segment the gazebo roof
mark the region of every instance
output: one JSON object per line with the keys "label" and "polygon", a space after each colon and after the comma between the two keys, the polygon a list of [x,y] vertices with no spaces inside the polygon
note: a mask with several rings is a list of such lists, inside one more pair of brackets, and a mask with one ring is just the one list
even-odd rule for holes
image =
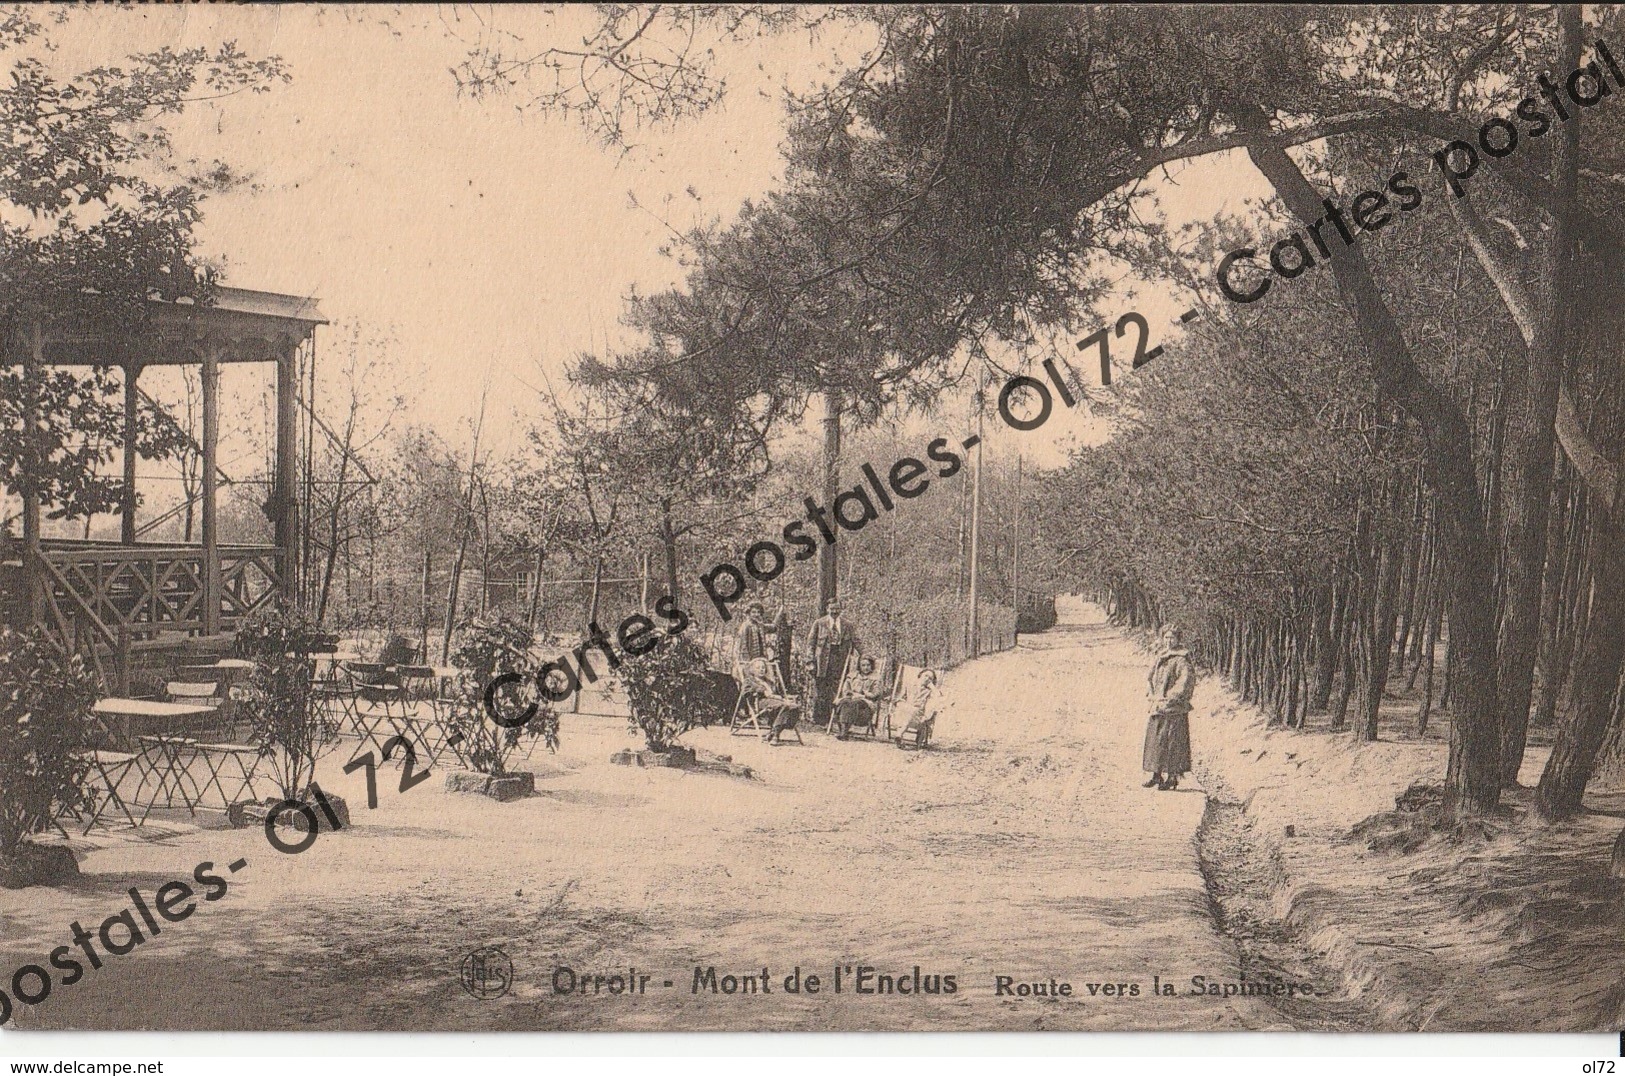
{"label": "gazebo roof", "polygon": [[[311,325],[328,323],[319,310],[315,298],[229,287],[218,286],[212,310],[255,315],[302,322]],[[164,304],[178,307],[191,304]]]}
{"label": "gazebo roof", "polygon": [[44,342],[45,362],[55,365],[180,365],[201,363],[204,350],[214,348],[221,363],[289,361],[296,346],[308,338],[316,325],[327,324],[314,298],[222,286],[217,288],[213,303],[154,301],[149,330],[137,339],[114,339],[102,332],[47,331]]}

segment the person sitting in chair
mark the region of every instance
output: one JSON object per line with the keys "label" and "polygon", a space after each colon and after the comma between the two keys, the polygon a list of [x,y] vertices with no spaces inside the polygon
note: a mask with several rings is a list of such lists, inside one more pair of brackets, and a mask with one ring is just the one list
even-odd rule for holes
{"label": "person sitting in chair", "polygon": [[902,709],[907,721],[898,739],[900,745],[911,738],[917,746],[923,747],[929,742],[940,707],[936,671],[927,669],[920,674],[915,688]]}
{"label": "person sitting in chair", "polygon": [[875,669],[875,661],[869,657],[861,657],[856,669],[849,674],[835,703],[835,722],[838,727],[837,739],[848,740],[852,727],[871,727],[875,720],[879,704],[887,691]]}
{"label": "person sitting in chair", "polygon": [[776,745],[780,743],[781,734],[788,729],[794,729],[800,718],[800,707],[795,701],[779,695],[777,686],[773,681],[770,663],[764,658],[756,658],[745,663],[741,668],[743,676],[743,688],[754,700],[760,720],[769,720],[770,727],[763,737],[764,741]]}

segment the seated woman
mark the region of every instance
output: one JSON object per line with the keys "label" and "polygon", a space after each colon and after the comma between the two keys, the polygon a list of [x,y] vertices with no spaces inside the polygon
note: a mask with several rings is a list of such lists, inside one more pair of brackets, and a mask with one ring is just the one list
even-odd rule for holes
{"label": "seated woman", "polygon": [[849,674],[836,700],[834,709],[835,723],[838,727],[837,739],[847,740],[853,727],[872,727],[881,701],[887,691],[876,673],[874,659],[864,656],[858,661],[856,669]]}
{"label": "seated woman", "polygon": [[912,738],[916,746],[923,747],[930,741],[939,710],[937,675],[935,671],[927,669],[920,674],[913,692],[900,708],[906,720],[903,732],[896,738],[900,746]]}
{"label": "seated woman", "polygon": [[755,658],[741,665],[743,690],[755,701],[760,720],[770,720],[770,727],[763,738],[766,742],[777,745],[784,730],[794,728],[800,720],[800,707],[795,701],[779,695],[777,686],[772,677],[771,666],[766,658]]}

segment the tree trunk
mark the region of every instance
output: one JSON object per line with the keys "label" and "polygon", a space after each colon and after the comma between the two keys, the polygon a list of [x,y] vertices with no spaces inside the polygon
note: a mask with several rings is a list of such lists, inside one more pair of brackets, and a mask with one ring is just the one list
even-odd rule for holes
{"label": "tree trunk", "polygon": [[1357,730],[1361,741],[1372,742],[1378,738],[1381,706],[1385,693],[1393,648],[1396,614],[1395,604],[1402,567],[1401,552],[1390,548],[1382,554],[1377,597],[1368,633],[1368,671],[1361,702],[1361,723]]}
{"label": "tree trunk", "polygon": [[1422,659],[1425,669],[1422,699],[1418,714],[1416,733],[1419,738],[1426,736],[1433,700],[1436,650],[1440,625],[1440,613],[1436,610],[1430,610],[1428,620],[1425,643],[1425,652]]}
{"label": "tree trunk", "polygon": [[527,629],[533,633],[536,631],[538,616],[541,604],[543,572],[546,554],[546,545],[538,544],[534,566],[534,579],[527,616]]}
{"label": "tree trunk", "polygon": [[1566,529],[1564,561],[1556,595],[1552,628],[1542,672],[1540,694],[1532,722],[1538,727],[1552,727],[1555,723],[1559,696],[1569,681],[1577,634],[1573,610],[1586,567],[1583,558],[1587,545],[1581,523],[1585,515],[1581,491],[1577,490],[1570,495],[1569,523]]}
{"label": "tree trunk", "polygon": [[1620,675],[1622,653],[1625,649],[1625,533],[1604,512],[1596,510],[1592,530],[1596,555],[1595,579],[1590,621],[1575,669],[1573,707],[1560,728],[1535,795],[1536,809],[1542,818],[1555,822],[1581,811],[1584,792],[1613,714],[1613,702]]}
{"label": "tree trunk", "polygon": [[[587,621],[589,631],[597,621],[599,612],[601,588],[604,566],[604,557],[600,552],[596,557],[590,593]],[[571,713],[580,713],[582,690],[577,690],[572,693]]]}
{"label": "tree trunk", "polygon": [[[1512,493],[1506,500],[1507,544],[1504,609],[1500,629],[1497,694],[1501,705],[1503,783],[1515,786],[1526,743],[1541,616],[1542,574],[1546,559],[1547,516],[1554,459],[1555,419],[1568,333],[1569,289],[1576,243],[1569,217],[1577,186],[1579,116],[1555,132],[1551,173],[1558,194],[1541,266],[1547,284],[1528,354],[1527,378],[1512,378],[1512,384],[1527,390],[1513,395],[1522,405],[1513,411],[1508,475]],[[1581,46],[1580,7],[1566,4],[1558,9],[1560,40],[1556,70],[1568,71],[1578,66]]]}
{"label": "tree trunk", "polygon": [[346,427],[337,481],[328,522],[328,546],[319,593],[316,618],[318,624],[325,623],[326,613],[329,601],[338,552],[341,513],[343,508],[345,484],[348,477],[354,429],[358,407],[352,404]]}
{"label": "tree trunk", "polygon": [[[839,392],[832,390],[824,393],[825,406],[823,451],[824,509],[833,514],[835,501],[839,493],[839,470],[841,437],[840,424],[843,406]],[[838,560],[836,544],[832,542],[820,543],[818,558],[819,614],[824,614],[830,602],[836,599],[838,591]],[[838,527],[832,520],[831,528]]]}
{"label": "tree trunk", "polygon": [[1315,636],[1316,677],[1308,709],[1323,712],[1329,708],[1335,674],[1341,631],[1342,606],[1346,587],[1334,584],[1322,615],[1315,617]]}
{"label": "tree trunk", "polygon": [[1398,636],[1394,648],[1399,660],[1399,674],[1404,675],[1407,649],[1416,619],[1419,584],[1423,566],[1423,547],[1424,543],[1423,484],[1419,473],[1414,480],[1412,515],[1405,545],[1404,576],[1400,585],[1402,594],[1397,607],[1399,618]]}
{"label": "tree trunk", "polygon": [[[1460,407],[1428,379],[1418,366],[1358,247],[1335,248],[1330,260],[1342,299],[1358,330],[1381,396],[1399,405],[1418,423],[1424,439],[1429,478],[1441,508],[1441,534],[1452,569],[1450,599],[1452,649],[1461,665],[1446,791],[1453,809],[1469,814],[1491,813],[1498,807],[1501,789],[1499,709],[1496,692],[1496,620],[1493,606],[1495,560],[1487,535],[1472,451],[1472,431]],[[1321,196],[1286,152],[1277,146],[1250,146],[1248,153],[1289,208],[1308,227],[1326,214]],[[1247,107],[1237,110],[1241,125],[1257,130],[1268,127],[1262,109]]]}
{"label": "tree trunk", "polygon": [[664,569],[667,589],[666,593],[675,601],[678,597],[678,559],[677,538],[671,512],[673,503],[668,499],[663,499],[661,503],[662,512],[661,525],[661,538],[664,555]]}

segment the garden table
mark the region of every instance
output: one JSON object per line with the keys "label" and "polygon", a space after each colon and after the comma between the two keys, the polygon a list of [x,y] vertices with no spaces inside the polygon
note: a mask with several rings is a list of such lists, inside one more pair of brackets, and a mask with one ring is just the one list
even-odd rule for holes
{"label": "garden table", "polygon": [[216,716],[214,707],[202,705],[163,702],[158,700],[114,697],[100,699],[92,705],[91,712],[103,721],[118,739],[121,745],[133,745],[140,735],[177,734],[184,731],[187,725],[212,719]]}
{"label": "garden table", "polygon": [[[99,699],[91,708],[92,714],[110,724],[137,753],[134,765],[140,776],[136,792],[128,801],[144,807],[143,820],[154,806],[172,806],[177,794],[189,812],[194,814],[201,792],[189,769],[199,756],[197,741],[187,738],[188,726],[204,725],[218,719],[216,709],[212,706],[118,697]],[[155,782],[154,796],[145,805],[136,802],[150,778]]]}
{"label": "garden table", "polygon": [[336,677],[340,667],[349,663],[359,661],[363,658],[359,652],[351,650],[337,650],[330,652],[313,652],[312,656],[316,663],[316,672],[320,678],[330,680]]}
{"label": "garden table", "polygon": [[236,658],[225,658],[217,661],[212,667],[219,672],[219,679],[223,686],[227,697],[234,701],[241,702],[246,697],[245,693],[248,689],[248,682],[257,665],[252,660]]}

